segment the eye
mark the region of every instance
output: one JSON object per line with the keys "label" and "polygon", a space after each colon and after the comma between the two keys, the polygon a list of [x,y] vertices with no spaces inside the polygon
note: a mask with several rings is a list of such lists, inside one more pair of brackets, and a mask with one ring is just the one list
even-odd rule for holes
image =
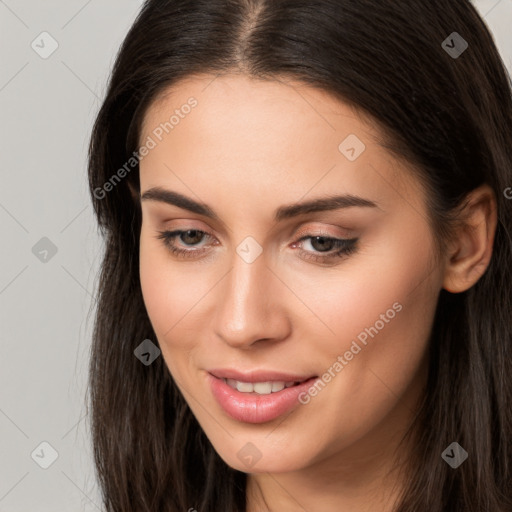
{"label": "eye", "polygon": [[[182,238],[185,244],[193,244],[199,242],[206,234],[209,238],[210,236],[207,232],[194,229],[189,230],[159,231],[159,235],[155,238],[163,240],[164,245],[174,254],[183,257],[195,257],[199,254],[203,253],[206,249],[183,249],[175,245],[174,240],[178,237]],[[182,235],[186,235],[183,238]]]}
{"label": "eye", "polygon": [[[306,251],[301,249],[302,256],[307,260],[311,260],[322,263],[331,262],[349,255],[353,253],[357,250],[357,244],[358,238],[346,239],[342,239],[331,237],[324,235],[312,235],[308,234],[299,239],[294,245],[295,246],[306,239],[316,252]],[[302,248],[304,244],[300,244]]]}
{"label": "eye", "polygon": [[[340,259],[353,253],[357,250],[357,238],[347,239],[341,239],[319,234],[315,235],[311,234],[307,234],[294,243],[291,247],[301,247],[299,252],[304,259],[322,263],[326,263]],[[204,247],[193,249],[188,249],[177,246],[175,241],[178,237],[186,247],[196,246],[205,238],[213,238],[210,234],[200,230],[194,229],[188,230],[160,231],[156,238],[163,240],[164,245],[175,255],[182,258],[196,258],[209,250]],[[302,242],[308,240],[313,250],[304,250]]]}

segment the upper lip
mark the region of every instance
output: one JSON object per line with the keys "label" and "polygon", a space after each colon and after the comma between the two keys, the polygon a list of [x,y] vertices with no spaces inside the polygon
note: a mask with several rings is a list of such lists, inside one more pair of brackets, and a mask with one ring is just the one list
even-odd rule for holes
{"label": "upper lip", "polygon": [[224,369],[215,369],[209,370],[210,374],[218,378],[234,379],[239,381],[251,383],[260,382],[276,381],[279,382],[303,382],[315,376],[313,375],[308,375],[288,374],[280,372],[267,370],[256,370],[243,372],[233,369],[226,368]]}

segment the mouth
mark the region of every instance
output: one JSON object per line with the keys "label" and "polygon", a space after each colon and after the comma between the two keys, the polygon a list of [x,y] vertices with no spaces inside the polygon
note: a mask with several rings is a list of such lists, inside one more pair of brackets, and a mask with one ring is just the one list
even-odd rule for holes
{"label": "mouth", "polygon": [[[299,399],[314,384],[318,377],[286,376],[291,380],[256,380],[260,377],[256,374],[248,375],[241,380],[223,376],[217,376],[212,372],[206,373],[209,386],[213,396],[224,412],[231,418],[244,423],[263,423],[271,421],[294,409],[301,403]],[[285,375],[279,374],[281,379]]]}
{"label": "mouth", "polygon": [[222,378],[221,380],[233,389],[239,391],[237,392],[264,395],[280,392],[284,389],[297,386],[309,379],[305,379],[300,381],[274,381],[252,382],[246,382],[234,379],[230,379]]}

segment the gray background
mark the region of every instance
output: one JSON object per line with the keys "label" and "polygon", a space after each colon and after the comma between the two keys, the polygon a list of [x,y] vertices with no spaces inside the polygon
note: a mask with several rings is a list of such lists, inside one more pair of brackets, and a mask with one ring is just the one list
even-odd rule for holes
{"label": "gray background", "polygon": [[[84,404],[92,319],[89,315],[101,253],[101,246],[87,190],[86,171],[86,150],[92,123],[99,108],[115,53],[142,4],[142,0],[0,0],[0,133],[1,149],[0,226],[2,237],[0,282],[0,512],[61,512],[101,510],[99,492],[94,473]],[[512,25],[512,0],[479,0],[474,2],[493,33],[508,69],[512,73],[512,34],[506,30]],[[54,44],[59,46],[51,56],[44,58]],[[59,456],[53,461],[52,449],[42,442],[49,443]],[[51,463],[46,470],[40,466]]]}

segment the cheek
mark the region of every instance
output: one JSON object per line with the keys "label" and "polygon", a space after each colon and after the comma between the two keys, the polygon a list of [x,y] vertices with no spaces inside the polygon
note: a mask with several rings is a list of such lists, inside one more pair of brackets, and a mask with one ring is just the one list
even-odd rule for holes
{"label": "cheek", "polygon": [[[185,301],[189,289],[183,286],[177,266],[171,265],[161,241],[152,239],[143,229],[141,233],[140,246],[140,281],[144,302],[155,333],[160,337],[172,328],[179,317],[181,309]],[[181,296],[182,300],[177,300],[177,294]]]}
{"label": "cheek", "polygon": [[162,281],[159,277],[166,271],[165,266],[160,256],[153,243],[146,234],[143,226],[141,233],[140,242],[139,267],[141,288],[146,309],[154,328],[156,327],[155,322],[158,324],[163,315],[166,306],[163,299],[164,289]]}
{"label": "cheek", "polygon": [[334,340],[340,350],[340,339],[348,351],[351,341],[361,333],[361,338],[371,339],[366,330],[377,324],[377,329],[383,333],[390,330],[389,326],[398,327],[411,335],[416,332],[418,337],[423,333],[417,329],[428,324],[434,310],[440,287],[439,269],[434,268],[432,248],[427,234],[421,233],[415,239],[410,232],[408,241],[389,236],[387,241],[379,240],[378,244],[364,247],[360,253],[350,257],[338,267],[331,269],[317,269],[301,273],[294,270],[283,270],[283,280],[293,284],[293,291],[312,311],[299,310],[307,316],[297,317],[297,324],[308,330],[308,324],[325,339]]}
{"label": "cheek", "polygon": [[[173,346],[168,340],[181,338],[175,334],[179,331],[178,320],[183,317],[186,312],[181,310],[186,298],[182,296],[180,301],[176,295],[176,290],[179,285],[177,276],[168,275],[172,266],[165,262],[159,255],[163,251],[151,250],[146,250],[141,241],[140,276],[142,293],[147,313],[156,336],[166,365],[171,374],[176,378],[185,364],[183,359],[178,358],[173,350]],[[180,348],[188,349],[182,342]],[[183,293],[187,294],[185,288]]]}
{"label": "cheek", "polygon": [[[331,290],[332,298],[331,302],[332,322],[338,339],[324,349],[330,354],[328,367],[334,363],[340,354],[347,362],[339,372],[343,377],[336,377],[334,387],[341,403],[358,403],[357,410],[350,410],[346,419],[355,428],[365,417],[368,424],[386,414],[395,404],[398,398],[406,395],[417,373],[423,365],[439,292],[440,269],[433,268],[433,257],[426,240],[422,245],[413,243],[411,238],[408,245],[389,247],[376,264],[378,270],[347,279],[344,288],[341,282]],[[341,290],[338,294],[338,306],[336,306],[336,289]],[[323,307],[328,308],[329,303],[325,302]],[[410,403],[411,410],[415,404]]]}
{"label": "cheek", "polygon": [[186,264],[179,263],[172,259],[160,240],[154,239],[143,229],[141,233],[140,246],[140,279],[142,292],[146,310],[163,352],[168,352],[179,344],[179,349],[186,351],[191,349],[196,344],[197,336],[190,335],[190,329],[197,331],[196,317],[200,314],[202,304],[213,287],[215,283],[209,273],[203,271],[198,267],[193,269]]}
{"label": "cheek", "polygon": [[[308,297],[308,303],[313,305],[317,318],[310,322],[304,321],[300,324],[306,332],[304,339],[316,340],[314,354],[323,364],[324,370],[344,377],[335,377],[333,387],[342,396],[341,403],[359,403],[358,414],[362,414],[364,407],[368,416],[393,405],[394,396],[401,396],[406,390],[423,362],[427,346],[440,288],[441,268],[435,268],[432,250],[428,235],[417,230],[416,238],[411,232],[407,243],[398,237],[362,254],[356,263],[344,266],[342,272],[333,273],[330,279],[317,280],[301,277],[295,290],[299,296]],[[334,367],[339,355],[345,361]],[[326,333],[326,325],[331,334],[318,336],[318,332]],[[354,424],[358,421],[355,415]]]}

